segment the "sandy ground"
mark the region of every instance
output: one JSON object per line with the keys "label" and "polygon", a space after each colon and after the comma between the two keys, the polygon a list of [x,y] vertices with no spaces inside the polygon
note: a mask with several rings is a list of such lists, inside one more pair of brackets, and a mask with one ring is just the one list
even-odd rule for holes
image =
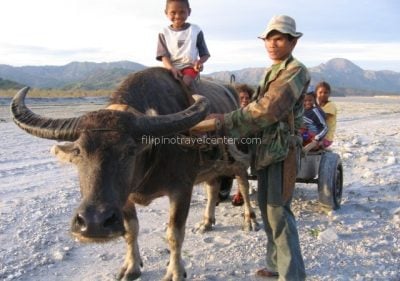
{"label": "sandy ground", "polygon": [[[297,184],[293,206],[297,219],[308,280],[381,280],[400,281],[400,155],[400,98],[335,98],[339,111],[337,138],[332,149],[342,157],[344,171],[344,191],[341,209],[333,212],[324,211],[318,204],[317,184]],[[10,119],[9,109],[3,102],[0,108],[0,280],[37,281],[69,280],[101,281],[114,280],[125,255],[125,245],[122,239],[103,244],[82,244],[74,240],[69,233],[70,218],[80,199],[76,172],[72,166],[60,164],[49,154],[49,149],[56,142],[32,137],[16,127]],[[214,231],[199,235],[195,230],[204,210],[205,200],[203,188],[199,185],[194,191],[183,250],[183,255],[189,280],[259,280],[254,275],[255,270],[264,266],[266,237],[263,230],[248,233],[241,230],[242,211],[240,207],[233,207],[229,201],[221,203],[217,210],[217,220]],[[168,211],[168,202],[166,198],[160,198],[147,207],[138,208],[140,227],[140,249],[144,264],[141,280],[146,281],[160,280],[165,272],[168,256],[165,234]],[[80,102],[76,104],[36,103],[31,106],[34,111],[45,115],[58,116],[72,116],[98,108],[97,103]],[[256,208],[258,220],[261,225],[260,212]]]}

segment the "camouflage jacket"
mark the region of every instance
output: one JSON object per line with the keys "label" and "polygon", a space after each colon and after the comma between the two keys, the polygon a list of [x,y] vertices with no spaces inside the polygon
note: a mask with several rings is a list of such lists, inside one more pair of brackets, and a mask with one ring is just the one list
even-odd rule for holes
{"label": "camouflage jacket", "polygon": [[290,135],[290,127],[288,121],[289,114],[293,111],[295,128],[295,132],[302,125],[303,105],[303,98],[304,94],[307,90],[310,80],[310,76],[306,67],[290,55],[286,60],[267,69],[266,73],[258,88],[255,96],[255,100],[245,107],[224,115],[224,130],[227,136],[237,138],[256,135],[262,138],[261,144],[257,144],[255,148],[256,152],[256,168],[259,169],[263,167],[265,162],[263,158],[267,156],[269,147],[268,143],[279,134],[283,135],[286,141],[284,142],[286,153],[274,162],[282,161],[286,156],[288,149],[288,139]]}

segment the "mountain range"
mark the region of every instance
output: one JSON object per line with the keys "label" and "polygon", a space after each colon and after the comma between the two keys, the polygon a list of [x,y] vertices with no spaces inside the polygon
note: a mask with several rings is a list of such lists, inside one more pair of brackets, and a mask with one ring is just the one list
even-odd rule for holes
{"label": "mountain range", "polygon": [[[334,95],[374,95],[395,94],[400,95],[400,73],[386,70],[378,71],[364,70],[349,60],[341,58],[335,58],[314,67],[308,68],[311,75],[311,85],[315,85],[322,80],[327,81],[333,88]],[[216,72],[208,75],[214,79],[226,82],[229,82],[232,74],[235,75],[235,81],[238,83],[246,83],[252,85],[258,85],[265,72],[266,68],[247,68],[241,70]]]}
{"label": "mountain range", "polygon": [[138,63],[127,61],[120,61],[118,62],[105,63],[83,62],[72,62],[63,66],[29,66],[15,67],[8,65],[0,65],[0,78],[10,80],[22,84],[37,88],[77,89],[91,90],[96,89],[112,88],[129,73],[135,72],[146,68],[146,66]]}
{"label": "mountain range", "polygon": [[[8,65],[0,65],[0,81],[8,81],[5,86],[0,83],[0,88],[6,88],[14,82],[14,88],[18,85],[27,85],[38,88],[54,88],[68,90],[78,89],[83,90],[108,89],[114,88],[127,74],[147,68],[147,66],[138,63],[127,61],[120,61],[118,62],[103,63],[83,62],[72,62],[63,66],[28,66],[16,67]],[[341,58],[336,58],[309,69],[312,78],[311,85],[315,85],[319,81],[324,80],[330,83],[333,89],[333,95],[384,95],[391,94],[400,95],[400,73],[386,70],[378,71],[364,70],[349,60]],[[247,68],[240,70],[215,72],[201,75],[206,78],[221,81],[225,83],[229,83],[233,73],[236,83],[246,83],[253,86],[257,85],[265,72],[265,68]]]}

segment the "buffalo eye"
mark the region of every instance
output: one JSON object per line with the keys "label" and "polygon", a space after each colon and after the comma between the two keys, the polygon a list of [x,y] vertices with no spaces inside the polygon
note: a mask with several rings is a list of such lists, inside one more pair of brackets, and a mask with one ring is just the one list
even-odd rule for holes
{"label": "buffalo eye", "polygon": [[78,147],[72,143],[65,143],[67,144],[56,145],[52,147],[51,151],[57,158],[63,162],[75,162],[78,158],[79,157],[81,152],[79,148],[80,147]]}
{"label": "buffalo eye", "polygon": [[76,157],[80,155],[81,152],[79,148],[76,147],[72,149],[70,153],[72,157]]}

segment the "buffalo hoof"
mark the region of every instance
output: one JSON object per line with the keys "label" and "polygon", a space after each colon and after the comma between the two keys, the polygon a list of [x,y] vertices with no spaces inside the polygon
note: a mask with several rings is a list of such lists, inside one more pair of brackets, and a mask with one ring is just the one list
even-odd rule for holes
{"label": "buffalo hoof", "polygon": [[187,274],[185,270],[182,275],[183,276],[177,276],[175,277],[171,274],[167,273],[162,279],[162,281],[183,281],[187,278]]}
{"label": "buffalo hoof", "polygon": [[260,230],[260,226],[257,221],[256,218],[256,216],[254,212],[251,212],[250,215],[244,215],[244,221],[242,227],[243,230],[248,232],[252,231],[256,231]]}
{"label": "buffalo hoof", "polygon": [[120,272],[118,276],[118,280],[125,281],[129,281],[139,279],[141,275],[141,271],[140,270],[136,271],[133,270],[129,271],[128,272],[127,268],[123,267]]}
{"label": "buffalo hoof", "polygon": [[249,222],[245,222],[243,225],[242,229],[247,232],[256,231],[260,230],[260,226],[257,221],[252,220]]}
{"label": "buffalo hoof", "polygon": [[202,222],[198,224],[194,230],[195,233],[199,233],[204,234],[202,233],[208,232],[213,230],[212,223],[208,223]]}

